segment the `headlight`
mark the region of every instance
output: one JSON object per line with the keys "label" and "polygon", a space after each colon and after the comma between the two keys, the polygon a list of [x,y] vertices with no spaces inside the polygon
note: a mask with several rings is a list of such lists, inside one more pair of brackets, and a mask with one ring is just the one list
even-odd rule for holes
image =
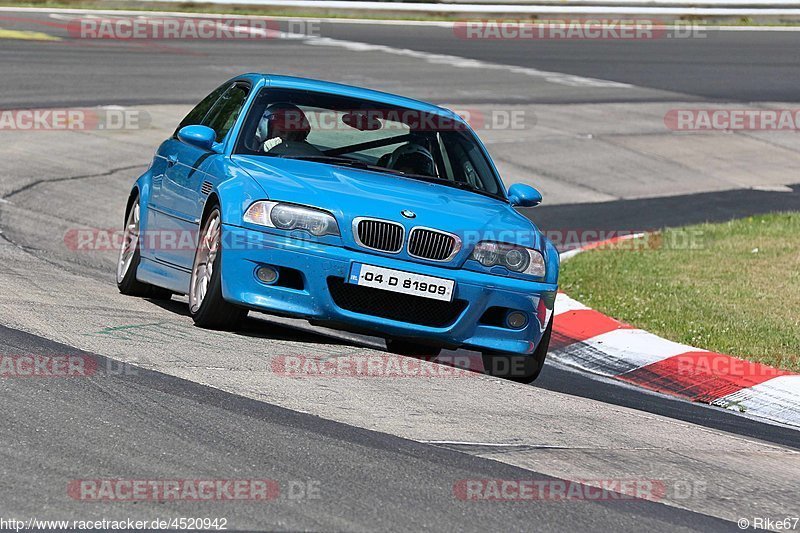
{"label": "headlight", "polygon": [[499,265],[517,273],[527,274],[538,277],[544,277],[546,273],[546,267],[544,258],[540,252],[536,250],[510,244],[486,241],[478,243],[469,258],[477,261],[482,265],[488,268]]}
{"label": "headlight", "polygon": [[267,201],[259,201],[254,203],[249,207],[244,215],[244,221],[254,224],[286,230],[299,230],[306,231],[315,236],[334,235],[340,235],[338,224],[332,215],[324,211],[313,208],[290,204]]}

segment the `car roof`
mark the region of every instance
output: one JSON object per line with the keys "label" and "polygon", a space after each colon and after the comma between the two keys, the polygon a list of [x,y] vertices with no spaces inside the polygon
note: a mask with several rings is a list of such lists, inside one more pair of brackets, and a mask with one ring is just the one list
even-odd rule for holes
{"label": "car roof", "polygon": [[238,78],[262,79],[271,87],[304,90],[312,91],[368,100],[380,103],[443,116],[463,122],[462,118],[457,114],[446,108],[410,98],[380,91],[315,79],[273,74],[246,74]]}

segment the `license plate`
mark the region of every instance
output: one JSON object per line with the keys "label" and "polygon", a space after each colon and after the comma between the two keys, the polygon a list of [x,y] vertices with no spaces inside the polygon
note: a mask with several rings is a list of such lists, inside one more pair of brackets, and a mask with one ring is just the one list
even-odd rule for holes
{"label": "license plate", "polygon": [[455,281],[451,280],[380,267],[357,263],[352,265],[348,283],[380,289],[388,291],[450,302],[452,300],[455,285]]}

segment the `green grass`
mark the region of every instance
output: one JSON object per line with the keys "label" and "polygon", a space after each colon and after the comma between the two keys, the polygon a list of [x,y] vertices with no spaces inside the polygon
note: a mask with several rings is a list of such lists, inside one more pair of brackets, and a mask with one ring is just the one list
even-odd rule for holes
{"label": "green grass", "polygon": [[674,341],[795,371],[800,371],[800,211],[752,217],[721,224],[706,224],[677,229],[669,229],[647,238],[580,254],[563,264],[560,283],[565,292],[583,303],[615,318]]}

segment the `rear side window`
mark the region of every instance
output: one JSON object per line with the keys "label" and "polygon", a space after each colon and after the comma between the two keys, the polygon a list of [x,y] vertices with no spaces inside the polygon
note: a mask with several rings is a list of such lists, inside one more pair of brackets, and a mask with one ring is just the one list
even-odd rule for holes
{"label": "rear side window", "polygon": [[221,142],[233,126],[242,110],[248,95],[249,90],[247,86],[243,84],[236,84],[228,89],[220,98],[212,110],[203,121],[203,124],[213,129],[216,133],[216,142]]}

